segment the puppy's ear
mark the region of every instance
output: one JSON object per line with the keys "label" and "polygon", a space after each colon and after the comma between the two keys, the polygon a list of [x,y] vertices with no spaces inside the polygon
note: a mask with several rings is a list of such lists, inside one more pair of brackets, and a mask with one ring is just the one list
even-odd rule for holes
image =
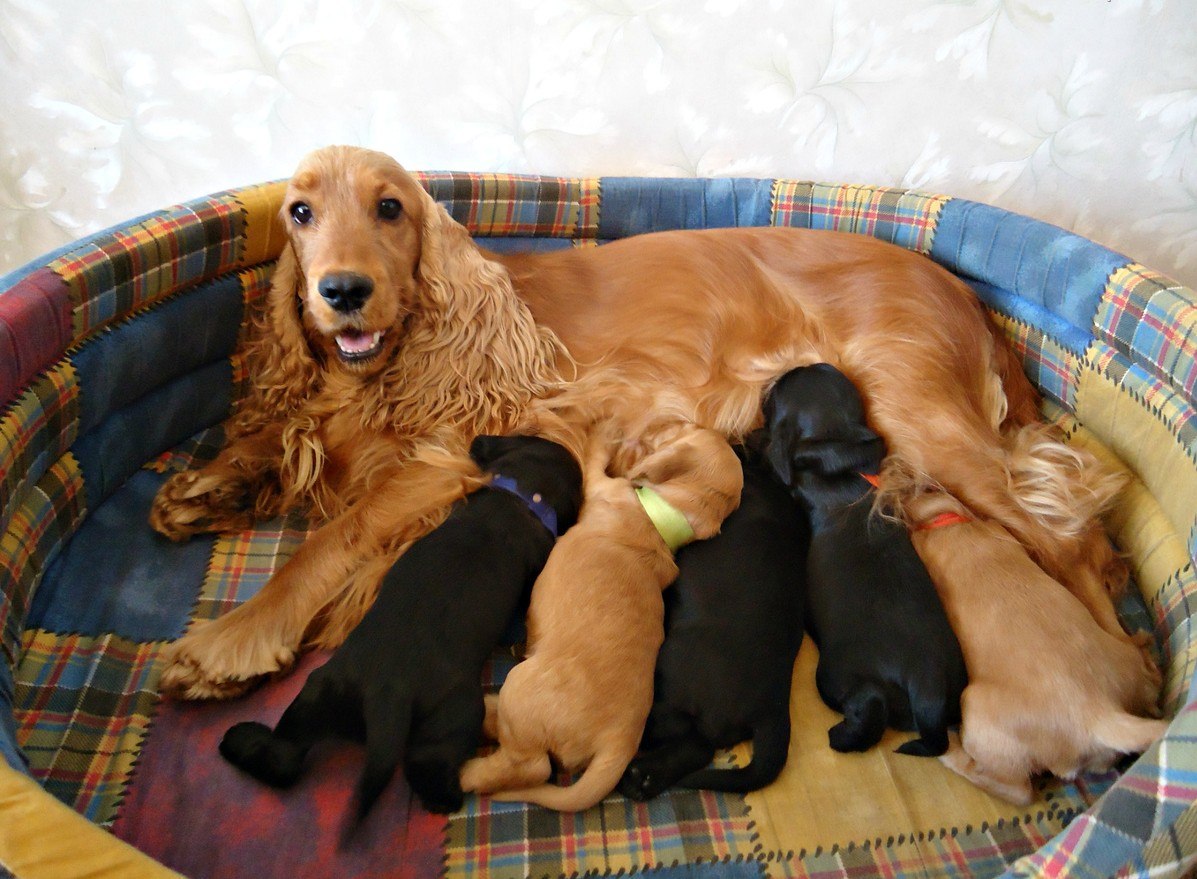
{"label": "puppy's ear", "polygon": [[769,437],[763,445],[763,457],[776,477],[783,484],[789,486],[793,484],[793,458],[788,443],[779,442],[776,437]]}
{"label": "puppy's ear", "polygon": [[478,435],[472,442],[468,453],[481,468],[485,469],[488,465],[507,452],[510,443],[504,441],[508,438],[494,435]]}

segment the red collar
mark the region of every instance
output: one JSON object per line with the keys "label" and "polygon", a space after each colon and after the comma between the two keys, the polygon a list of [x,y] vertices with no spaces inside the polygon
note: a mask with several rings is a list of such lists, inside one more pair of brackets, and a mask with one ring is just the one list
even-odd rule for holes
{"label": "red collar", "polygon": [[[917,526],[914,530],[929,530],[964,523],[971,521],[968,517],[956,512],[944,512]],[[875,474],[860,473],[859,475],[874,488],[879,488],[879,476]]]}

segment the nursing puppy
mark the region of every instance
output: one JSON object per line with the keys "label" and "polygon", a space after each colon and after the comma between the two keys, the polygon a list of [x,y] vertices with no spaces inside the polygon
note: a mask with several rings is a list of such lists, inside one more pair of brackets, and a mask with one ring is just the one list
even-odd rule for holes
{"label": "nursing puppy", "polygon": [[867,476],[877,474],[885,452],[883,440],[866,426],[862,401],[854,385],[834,367],[824,363],[792,370],[781,378],[766,399],[767,457],[773,470],[810,514],[812,537],[807,570],[807,625],[820,650],[816,681],[822,701],[845,717],[828,732],[831,747],[839,751],[863,751],[877,743],[886,727],[918,730],[920,737],[901,746],[898,752],[926,756],[943,754],[948,744],[947,729],[959,720],[959,697],[967,681],[963,656],[928,573],[916,554],[906,526],[871,513],[874,494]]}
{"label": "nursing puppy", "polygon": [[[631,763],[620,782],[619,791],[632,799],[646,800],[675,785],[743,793],[772,783],[786,763],[790,738],[790,693],[795,658],[802,639],[806,551],[810,536],[805,516],[756,455],[741,448],[744,484],[739,508],[726,519],[718,536],[684,546],[677,554],[678,578],[665,593],[666,635],[656,665],[654,700],[639,755]],[[748,739],[753,740],[753,757],[746,767],[725,769],[707,769],[716,751]]]}
{"label": "nursing puppy", "polygon": [[[510,671],[496,698],[487,701],[487,732],[499,740],[497,751],[465,763],[461,787],[507,800],[526,801],[561,811],[581,811],[599,802],[615,788],[638,747],[653,698],[653,669],[663,637],[663,590],[678,576],[671,550],[655,528],[629,479],[608,477],[605,470],[610,457],[604,445],[594,443],[585,472],[587,495],[577,525],[562,537],[533,588],[528,615],[527,658]],[[713,533],[719,525],[714,511],[735,506],[743,481],[734,454],[723,440],[708,443],[705,436],[691,436],[680,448],[704,463],[679,473],[668,468],[678,455],[677,442],[666,457],[650,455],[638,465],[647,482],[672,474],[667,499],[673,507],[684,498],[688,509],[710,508],[710,521],[685,520],[692,533]],[[570,772],[586,767],[574,785],[559,786],[547,782],[552,770],[551,758]]]}
{"label": "nursing puppy", "polygon": [[912,540],[936,584],[963,649],[970,681],[963,694],[961,735],[941,758],[946,765],[990,793],[1023,806],[1034,799],[1030,776],[1045,771],[1070,780],[1080,771],[1108,769],[1120,755],[1141,752],[1164,733],[1168,722],[1142,716],[1157,714],[1159,677],[1141,661],[1141,650],[1104,630],[1079,600],[1032,561],[1018,541],[996,522],[977,519],[960,520],[963,509],[952,497],[939,493],[914,498],[907,510],[921,522],[943,514],[956,515],[958,523],[949,527],[915,530]]}
{"label": "nursing puppy", "polygon": [[255,721],[235,725],[225,734],[219,749],[228,760],[260,780],[276,786],[289,786],[302,775],[306,753],[317,741],[335,734],[365,740],[367,761],[358,788],[358,818],[363,817],[389,782],[402,759],[409,784],[431,812],[453,812],[462,806],[459,768],[478,748],[484,716],[481,671],[555,543],[555,534],[572,526],[582,499],[580,467],[564,447],[540,438],[480,436],[469,451],[479,466],[494,473],[491,483],[462,500],[441,526],[411,546],[386,575],[378,599],[328,662],[312,673],[273,731]]}

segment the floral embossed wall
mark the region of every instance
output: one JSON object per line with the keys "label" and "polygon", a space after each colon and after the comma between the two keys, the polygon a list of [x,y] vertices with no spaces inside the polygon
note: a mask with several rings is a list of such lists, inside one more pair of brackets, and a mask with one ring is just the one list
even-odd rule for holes
{"label": "floral embossed wall", "polygon": [[359,143],[388,151],[409,167],[573,175],[625,174],[779,176],[909,187],[981,200],[1060,224],[1197,286],[1197,0],[339,0],[190,0],[184,4],[151,0],[0,0],[0,273],[82,235],[151,210],[231,186],[286,176],[306,150],[331,142]]}

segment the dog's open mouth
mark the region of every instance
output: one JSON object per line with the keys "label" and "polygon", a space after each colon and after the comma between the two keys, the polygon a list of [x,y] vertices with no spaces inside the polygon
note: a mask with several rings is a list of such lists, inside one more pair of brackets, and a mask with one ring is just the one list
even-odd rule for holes
{"label": "dog's open mouth", "polygon": [[369,333],[350,330],[339,332],[335,337],[335,342],[340,358],[348,362],[355,362],[367,360],[377,355],[380,351],[382,346],[383,332],[379,331]]}

